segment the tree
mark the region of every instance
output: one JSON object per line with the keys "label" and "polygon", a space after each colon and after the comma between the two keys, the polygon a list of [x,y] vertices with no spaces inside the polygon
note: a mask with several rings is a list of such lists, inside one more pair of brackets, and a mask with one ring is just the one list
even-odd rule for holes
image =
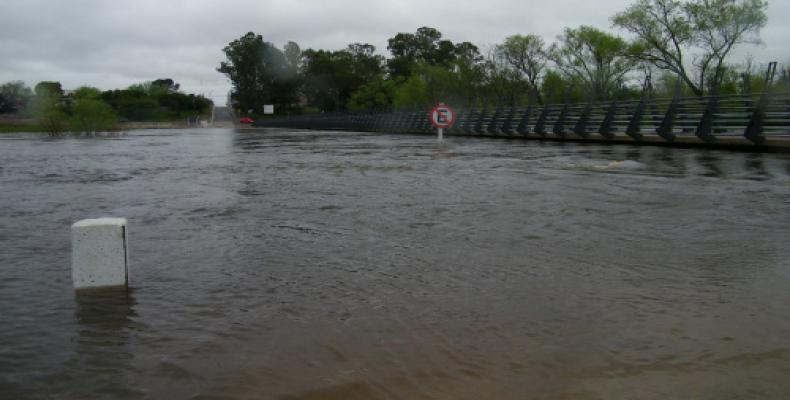
{"label": "tree", "polygon": [[393,104],[396,109],[405,109],[424,108],[429,106],[434,102],[429,92],[428,84],[423,78],[416,74],[414,74],[396,89],[393,98]]}
{"label": "tree", "polygon": [[264,104],[274,104],[279,109],[291,110],[297,101],[297,89],[299,84],[296,67],[289,63],[284,53],[272,44],[263,40],[262,36],[249,32],[240,38],[233,41],[223,49],[227,60],[220,63],[217,71],[227,75],[233,86],[231,97],[234,107],[243,111],[252,110],[253,114],[262,112]]}
{"label": "tree", "polygon": [[100,99],[102,92],[98,89],[94,87],[83,86],[78,88],[71,93],[71,97],[76,100],[87,99]]}
{"label": "tree", "polygon": [[529,88],[537,97],[538,102],[543,103],[538,90],[539,80],[545,68],[547,61],[547,55],[544,42],[542,38],[533,34],[527,35],[514,35],[507,38],[501,45],[497,46],[497,53],[507,61],[511,68],[521,74],[529,84]]}
{"label": "tree", "polygon": [[48,81],[42,81],[37,84],[34,89],[36,96],[41,97],[57,98],[58,100],[63,97],[64,93],[60,82]]}
{"label": "tree", "polygon": [[12,81],[0,85],[0,113],[5,113],[18,112],[26,108],[32,96],[32,92],[30,88],[26,86],[23,81]]}
{"label": "tree", "polygon": [[382,74],[365,83],[352,93],[347,104],[349,109],[354,110],[388,109],[393,105],[395,92],[398,86],[397,81],[390,79],[386,79]]}
{"label": "tree", "polygon": [[[91,135],[97,132],[110,130],[114,128],[118,119],[117,115],[111,106],[102,100],[102,92],[98,89],[94,87],[82,86],[73,91],[70,95],[71,100],[69,123],[73,132],[80,132]],[[151,85],[164,85],[154,83]],[[172,79],[169,84],[173,85]]]}
{"label": "tree", "polygon": [[177,92],[180,88],[180,84],[176,83],[173,79],[167,78],[162,79],[157,79],[151,82],[150,89],[157,89],[161,90],[166,93]]}
{"label": "tree", "polygon": [[425,108],[435,104],[440,101],[450,104],[465,105],[472,105],[479,96],[480,86],[483,77],[474,74],[483,73],[482,69],[471,69],[458,64],[455,68],[448,68],[441,66],[418,64],[417,69],[404,83],[397,88],[394,94],[393,103],[396,108]]}
{"label": "tree", "polygon": [[660,69],[676,74],[699,96],[712,88],[719,88],[726,74],[726,60],[736,46],[746,43],[759,43],[759,30],[765,25],[767,2],[760,0],[695,0],[684,2],[677,0],[640,0],[629,8],[613,17],[613,24],[634,34],[640,42],[642,49],[636,56]]}
{"label": "tree", "polygon": [[345,49],[337,51],[315,50],[308,49],[303,54],[303,62],[302,73],[304,82],[303,91],[307,98],[310,105],[325,111],[335,111],[345,109],[352,94],[366,83],[374,80],[383,74],[383,58],[375,54],[375,47],[368,44],[352,43]]}
{"label": "tree", "polygon": [[74,132],[81,132],[90,135],[103,131],[107,131],[113,129],[117,122],[118,118],[113,109],[106,103],[95,97],[79,97],[74,102],[71,109],[72,114],[69,120],[71,127]]}
{"label": "tree", "polygon": [[[180,86],[171,79],[159,79],[154,81],[135,84],[124,90],[113,90],[102,92],[98,98],[111,106],[115,113],[123,119],[135,121],[154,121],[180,119],[197,115],[206,115],[210,110],[213,104],[211,100],[206,98],[201,95],[187,94],[177,91]],[[76,98],[82,97],[79,92],[84,91],[89,92],[88,88],[80,88],[71,95]]]}
{"label": "tree", "polygon": [[460,59],[478,62],[482,59],[476,46],[469,42],[463,42],[456,44],[448,40],[442,40],[442,34],[434,28],[426,27],[420,27],[415,34],[407,33],[399,33],[388,41],[388,47],[393,57],[386,62],[391,76],[396,77],[407,78],[417,69],[419,64],[434,66],[452,67]]}
{"label": "tree", "polygon": [[575,29],[566,28],[564,34],[559,37],[559,43],[553,45],[550,52],[550,57],[565,77],[578,84],[584,91],[588,98],[596,100],[605,100],[613,98],[615,94],[625,83],[626,74],[632,71],[637,63],[631,54],[637,50],[621,38],[612,35],[589,26],[582,26]]}
{"label": "tree", "polygon": [[34,89],[36,95],[33,102],[33,113],[41,126],[42,126],[51,134],[58,134],[63,131],[68,117],[63,102],[64,92],[60,83],[56,82],[44,81],[37,84]]}
{"label": "tree", "polygon": [[500,105],[515,105],[523,102],[530,92],[531,87],[526,77],[518,69],[514,68],[505,55],[501,50],[500,46],[496,46],[490,51],[487,59],[484,64],[484,78],[478,90],[487,103],[494,103]]}
{"label": "tree", "polygon": [[301,67],[302,56],[302,52],[298,44],[290,40],[284,47],[284,54],[287,61],[291,67],[297,70]]}
{"label": "tree", "polygon": [[541,92],[546,104],[552,104],[561,103],[566,101],[573,102],[580,102],[584,100],[586,96],[582,91],[580,86],[573,81],[554,69],[548,69],[545,74],[541,82]]}

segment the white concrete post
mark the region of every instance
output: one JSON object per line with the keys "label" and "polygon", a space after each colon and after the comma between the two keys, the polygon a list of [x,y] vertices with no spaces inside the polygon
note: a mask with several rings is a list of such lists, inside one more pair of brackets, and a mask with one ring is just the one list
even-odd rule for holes
{"label": "white concrete post", "polygon": [[126,226],[127,222],[125,218],[101,218],[97,219],[88,219],[77,222],[72,225],[72,274],[74,289],[126,286],[128,285],[128,258],[127,233]]}

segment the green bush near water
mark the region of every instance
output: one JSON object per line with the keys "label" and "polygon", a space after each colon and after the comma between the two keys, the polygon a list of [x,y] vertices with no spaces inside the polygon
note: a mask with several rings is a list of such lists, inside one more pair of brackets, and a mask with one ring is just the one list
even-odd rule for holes
{"label": "green bush near water", "polygon": [[[212,101],[200,95],[179,93],[180,85],[169,79],[159,79],[155,81],[132,85],[128,89],[103,91],[93,87],[83,86],[69,93],[64,90],[59,82],[41,82],[36,85],[34,90],[24,87],[22,82],[13,82],[0,86],[3,90],[0,102],[4,107],[0,112],[4,118],[0,120],[0,132],[46,132],[52,135],[57,135],[67,131],[89,135],[117,129],[119,121],[161,122],[168,121],[181,121],[199,116],[207,118],[213,105]],[[23,94],[30,93],[26,98],[10,96],[11,89]],[[29,118],[34,118],[36,122],[31,122]]]}
{"label": "green bush near water", "polygon": [[69,123],[72,132],[91,135],[100,132],[110,131],[115,129],[118,121],[117,115],[109,105],[100,100],[88,98],[76,100],[72,106],[72,114],[69,119]]}

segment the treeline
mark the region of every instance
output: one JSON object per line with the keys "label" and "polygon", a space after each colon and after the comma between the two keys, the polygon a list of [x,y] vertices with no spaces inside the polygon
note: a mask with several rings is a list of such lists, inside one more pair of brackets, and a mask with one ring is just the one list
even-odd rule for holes
{"label": "treeline", "polygon": [[85,86],[69,92],[64,91],[60,82],[39,82],[32,90],[20,81],[8,82],[0,86],[0,113],[13,113],[35,118],[41,128],[51,133],[57,133],[68,130],[76,132],[90,133],[113,130],[120,121],[167,121],[209,114],[213,104],[211,100],[200,95],[186,94],[179,91],[180,85],[168,78],[132,85],[126,89],[102,91],[96,88]]}
{"label": "treeline", "polygon": [[[767,3],[762,0],[640,0],[611,18],[613,26],[630,35],[630,40],[592,26],[568,27],[552,44],[535,34],[514,35],[484,51],[470,42],[451,42],[434,28],[423,27],[412,33],[399,33],[388,40],[389,59],[377,53],[371,44],[354,43],[341,50],[303,50],[294,42],[287,43],[282,50],[251,31],[223,48],[227,59],[219,64],[218,71],[227,75],[233,85],[230,97],[232,107],[243,114],[260,115],[265,104],[274,104],[278,114],[366,109],[397,109],[425,107],[438,101],[467,106],[483,105],[521,105],[530,103],[595,101],[638,98],[646,87],[657,96],[671,96],[678,88],[687,96],[701,96],[713,92],[721,94],[756,93],[766,89],[766,77],[760,66],[750,61],[740,65],[729,62],[733,49],[741,45],[759,42],[759,32],[766,22]],[[783,71],[779,81],[788,82],[787,71]]]}

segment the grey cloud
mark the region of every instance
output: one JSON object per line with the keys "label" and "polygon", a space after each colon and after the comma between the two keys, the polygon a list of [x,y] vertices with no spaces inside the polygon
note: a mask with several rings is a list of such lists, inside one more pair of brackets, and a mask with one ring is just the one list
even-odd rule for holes
{"label": "grey cloud", "polygon": [[[3,0],[0,4],[0,82],[21,79],[32,85],[41,80],[60,80],[67,89],[87,84],[107,89],[162,77],[170,77],[181,83],[184,90],[207,94],[222,104],[230,86],[226,79],[214,70],[223,57],[221,49],[230,41],[249,31],[260,33],[267,40],[281,46],[291,39],[304,47],[339,49],[352,42],[367,42],[376,45],[382,54],[386,54],[386,40],[398,32],[411,32],[422,25],[436,27],[452,40],[473,42],[483,47],[499,42],[507,36],[516,33],[538,33],[551,42],[566,27],[584,24],[610,29],[609,17],[631,4],[632,0],[557,0],[547,1],[493,0],[472,2],[444,0],[427,1],[409,0],[376,1],[338,0],[236,0],[220,1],[198,0],[121,0],[115,1],[93,0]],[[790,3],[774,0],[769,5],[769,23],[762,35],[765,45],[740,48],[736,57],[742,58],[750,54],[760,63],[769,60],[790,61],[784,40],[790,36],[790,28],[783,23],[790,15]]]}

